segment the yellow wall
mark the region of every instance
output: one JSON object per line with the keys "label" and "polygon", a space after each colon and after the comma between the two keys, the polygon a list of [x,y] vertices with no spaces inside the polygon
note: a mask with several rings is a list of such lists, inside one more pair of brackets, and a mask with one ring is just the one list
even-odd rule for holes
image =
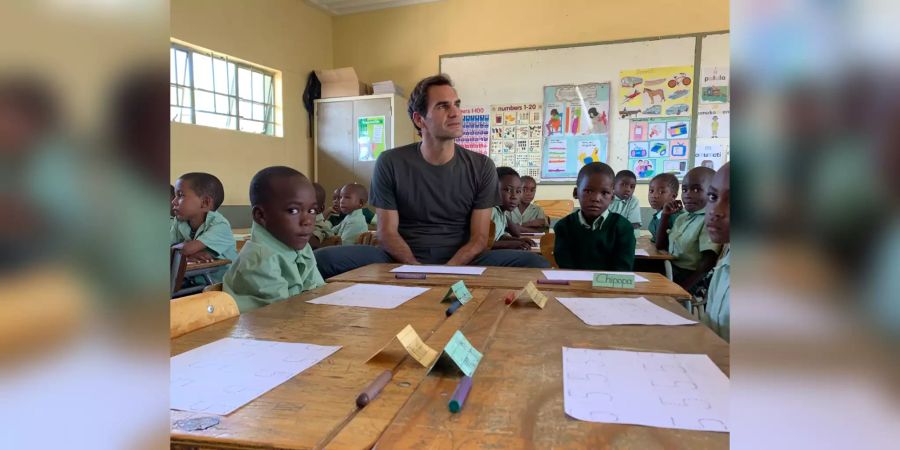
{"label": "yellow wall", "polygon": [[248,190],[250,180],[256,171],[269,165],[289,165],[310,175],[312,164],[312,145],[308,135],[308,120],[301,96],[310,70],[333,67],[332,34],[332,19],[329,15],[298,0],[268,0],[264,2],[243,0],[171,0],[171,37],[280,71],[282,76],[283,137],[271,137],[199,126],[173,123],[171,127],[171,175],[173,182],[180,174],[192,171],[202,171],[214,174],[222,180],[226,193],[224,205],[249,205]]}
{"label": "yellow wall", "polygon": [[[394,80],[408,92],[419,79],[438,72],[439,55],[448,54],[604,41],[729,29],[729,0],[574,0],[558,1],[536,0],[446,0],[437,2],[333,18],[335,67],[353,66],[363,82]],[[537,199],[571,198],[572,186],[540,186]],[[639,185],[637,194],[646,206],[646,185]]]}

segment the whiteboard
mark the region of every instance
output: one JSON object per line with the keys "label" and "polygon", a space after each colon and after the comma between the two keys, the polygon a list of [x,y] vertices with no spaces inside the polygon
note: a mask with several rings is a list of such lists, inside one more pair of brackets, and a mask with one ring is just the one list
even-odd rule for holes
{"label": "whiteboard", "polygon": [[543,86],[597,82],[610,82],[612,86],[610,105],[609,164],[617,171],[627,167],[628,120],[620,119],[614,112],[621,110],[618,79],[620,70],[695,64],[695,49],[698,38],[707,39],[710,46],[711,62],[728,64],[728,42],[727,33],[703,36],[697,35],[626,42],[601,43],[567,47],[502,51],[478,54],[442,55],[440,59],[440,71],[449,75],[452,80],[464,107],[508,103],[543,102]]}

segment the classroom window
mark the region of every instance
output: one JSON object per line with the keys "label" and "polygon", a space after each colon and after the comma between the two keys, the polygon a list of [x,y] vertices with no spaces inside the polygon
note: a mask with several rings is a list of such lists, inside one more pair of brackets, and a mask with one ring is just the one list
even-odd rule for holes
{"label": "classroom window", "polygon": [[231,59],[225,56],[173,43],[170,49],[170,121],[175,122],[202,125],[251,133],[275,136],[277,128],[276,117],[275,84],[276,73]]}

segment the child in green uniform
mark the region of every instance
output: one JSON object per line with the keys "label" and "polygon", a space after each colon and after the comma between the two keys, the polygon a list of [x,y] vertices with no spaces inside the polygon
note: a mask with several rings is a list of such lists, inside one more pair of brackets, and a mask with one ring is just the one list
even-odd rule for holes
{"label": "child in green uniform", "polygon": [[704,322],[725,340],[730,340],[730,189],[730,163],[726,163],[715,175],[709,187],[707,194],[707,212],[705,218],[705,222],[709,236],[713,243],[724,245],[724,249],[714,269],[707,296],[707,303],[701,317]]}
{"label": "child in green uniform", "polygon": [[522,192],[522,183],[518,173],[510,167],[497,167],[501,204],[492,209],[492,221],[495,226],[495,241],[491,249],[530,250],[533,244],[532,239],[520,237],[520,229],[518,225],[509,221],[506,214],[517,208]]}
{"label": "child in green uniform", "polygon": [[627,271],[633,270],[636,242],[632,225],[624,216],[607,210],[613,198],[614,172],[607,164],[595,162],[584,166],[578,173],[574,195],[578,198],[580,209],[563,218],[554,227],[555,237],[554,256],[559,267],[569,269]]}
{"label": "child in green uniform", "polygon": [[[195,172],[182,175],[175,183],[175,197],[172,201],[172,212],[174,216],[170,228],[170,245],[180,248],[188,262],[207,262],[217,259],[233,260],[237,257],[236,244],[230,224],[227,219],[216,211],[224,200],[224,189],[219,179],[208,173]],[[223,266],[209,275],[214,282],[220,281],[228,266]]]}
{"label": "child in green uniform", "polygon": [[622,170],[616,174],[614,181],[614,197],[609,207],[609,211],[620,215],[626,218],[632,225],[633,229],[638,229],[642,226],[639,201],[633,194],[636,187],[636,176],[631,170]]}
{"label": "child in green uniform", "polygon": [[362,185],[355,183],[351,183],[344,186],[341,190],[339,205],[339,209],[344,218],[335,226],[332,229],[333,234],[341,237],[341,241],[342,245],[354,245],[359,235],[368,231],[368,226],[363,212],[368,197],[366,189]]}
{"label": "child in green uniform", "polygon": [[[676,176],[670,173],[661,173],[652,178],[649,187],[648,199],[650,207],[657,211],[652,217],[647,229],[651,234],[650,242],[656,242],[656,238],[658,233],[658,227],[664,204],[677,200],[679,182]],[[682,210],[675,213],[670,217],[669,227],[666,231],[670,230],[675,221],[684,211]]]}
{"label": "child in green uniform", "polygon": [[294,169],[283,166],[273,166],[261,170],[253,177],[250,187],[250,199],[254,224],[251,228],[251,236],[226,274],[223,281],[223,289],[234,297],[241,312],[252,310],[324,285],[324,281],[317,268],[314,254],[308,243],[313,231],[316,212],[316,199],[314,189],[308,178]]}
{"label": "child in green uniform", "polygon": [[665,205],[660,219],[658,231],[668,229],[673,215],[683,209],[687,212],[677,218],[668,233],[657,232],[657,249],[667,250],[676,258],[672,261],[674,281],[690,292],[695,293],[699,287],[698,283],[703,280],[716,263],[722,246],[710,240],[705,223],[706,206],[707,200],[706,191],[715,173],[712,169],[705,167],[696,167],[687,173],[682,182],[682,201],[674,200]]}
{"label": "child in green uniform", "polygon": [[534,178],[529,176],[521,177],[522,187],[522,194],[519,200],[518,207],[508,212],[507,216],[510,222],[519,225],[522,232],[540,232],[544,231],[548,225],[548,221],[544,211],[541,207],[533,203],[534,198],[536,194],[536,182]]}

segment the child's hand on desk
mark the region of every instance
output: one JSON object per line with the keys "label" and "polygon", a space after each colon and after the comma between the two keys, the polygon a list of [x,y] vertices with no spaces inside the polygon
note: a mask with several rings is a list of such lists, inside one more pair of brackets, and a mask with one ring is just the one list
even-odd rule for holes
{"label": "child's hand on desk", "polygon": [[211,262],[215,259],[212,255],[205,251],[202,251],[187,257],[187,263],[206,263]]}
{"label": "child's hand on desk", "polygon": [[664,205],[663,211],[663,215],[670,215],[674,214],[683,209],[683,204],[681,200],[675,200],[668,202]]}

